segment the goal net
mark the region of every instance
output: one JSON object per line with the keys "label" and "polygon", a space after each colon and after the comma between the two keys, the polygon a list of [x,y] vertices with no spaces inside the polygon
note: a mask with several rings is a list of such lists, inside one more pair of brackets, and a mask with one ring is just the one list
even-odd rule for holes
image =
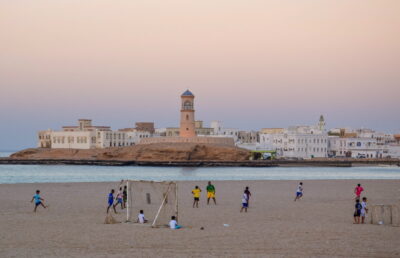
{"label": "goal net", "polygon": [[165,182],[143,181],[134,181],[128,180],[123,182],[127,187],[127,221],[136,222],[140,210],[143,210],[146,218],[152,227],[157,227],[168,226],[171,216],[175,216],[178,220],[178,210],[177,187],[176,182]]}

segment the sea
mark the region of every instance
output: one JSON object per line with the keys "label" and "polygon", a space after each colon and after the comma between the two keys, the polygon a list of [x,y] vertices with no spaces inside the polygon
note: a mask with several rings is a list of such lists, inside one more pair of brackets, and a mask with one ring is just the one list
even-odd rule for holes
{"label": "sea", "polygon": [[[159,167],[137,166],[93,166],[85,165],[81,166],[75,165],[0,165],[0,184],[31,183],[60,182],[100,182],[119,181],[123,179],[138,180],[169,181],[194,181],[241,180],[324,180],[347,179],[400,179],[400,167],[394,166],[354,167],[267,167],[263,168],[245,167]],[[6,157],[12,154],[12,152],[0,152],[0,157]]]}

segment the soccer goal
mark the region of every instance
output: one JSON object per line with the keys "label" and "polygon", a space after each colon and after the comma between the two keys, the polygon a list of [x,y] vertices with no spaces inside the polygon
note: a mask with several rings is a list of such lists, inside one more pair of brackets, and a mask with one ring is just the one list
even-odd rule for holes
{"label": "soccer goal", "polygon": [[175,216],[178,220],[178,203],[177,192],[178,190],[176,182],[166,182],[144,181],[138,181],[126,180],[122,183],[127,186],[127,222],[135,222],[137,219],[137,215],[141,209],[144,211],[145,217],[149,220],[149,224],[153,227],[159,227],[168,226],[171,216]]}

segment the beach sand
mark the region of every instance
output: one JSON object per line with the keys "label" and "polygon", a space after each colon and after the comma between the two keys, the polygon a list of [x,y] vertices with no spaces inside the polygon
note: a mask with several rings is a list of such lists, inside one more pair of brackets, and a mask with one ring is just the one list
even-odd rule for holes
{"label": "beach sand", "polygon": [[[400,257],[400,228],[387,225],[353,225],[353,190],[358,181],[350,180],[328,180],[326,181],[304,181],[304,198],[298,202],[293,201],[298,181],[215,181],[218,205],[206,205],[205,190],[206,182],[179,182],[179,204],[180,224],[187,227],[179,230],[155,229],[141,225],[124,223],[112,225],[104,225],[107,194],[111,188],[117,188],[119,182],[99,183],[51,183],[0,185],[0,257],[250,257]],[[400,180],[360,180],[370,204],[391,204],[400,201]],[[46,204],[50,205],[49,209],[38,208],[38,213],[33,213],[33,205],[30,201],[36,189],[40,189]],[[245,186],[250,186],[252,196],[248,213],[239,213],[242,193]],[[193,209],[191,190],[197,183],[203,190],[199,209]],[[123,221],[126,213],[114,215],[118,220]]]}

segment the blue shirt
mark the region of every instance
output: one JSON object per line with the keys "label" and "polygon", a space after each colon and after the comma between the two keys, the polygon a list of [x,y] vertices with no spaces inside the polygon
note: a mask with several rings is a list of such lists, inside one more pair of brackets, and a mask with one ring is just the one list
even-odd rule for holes
{"label": "blue shirt", "polygon": [[112,193],[109,193],[108,198],[108,203],[111,203],[112,205],[114,198]]}
{"label": "blue shirt", "polygon": [[41,202],[41,198],[39,194],[35,194],[33,197],[35,201],[35,203],[40,203]]}

